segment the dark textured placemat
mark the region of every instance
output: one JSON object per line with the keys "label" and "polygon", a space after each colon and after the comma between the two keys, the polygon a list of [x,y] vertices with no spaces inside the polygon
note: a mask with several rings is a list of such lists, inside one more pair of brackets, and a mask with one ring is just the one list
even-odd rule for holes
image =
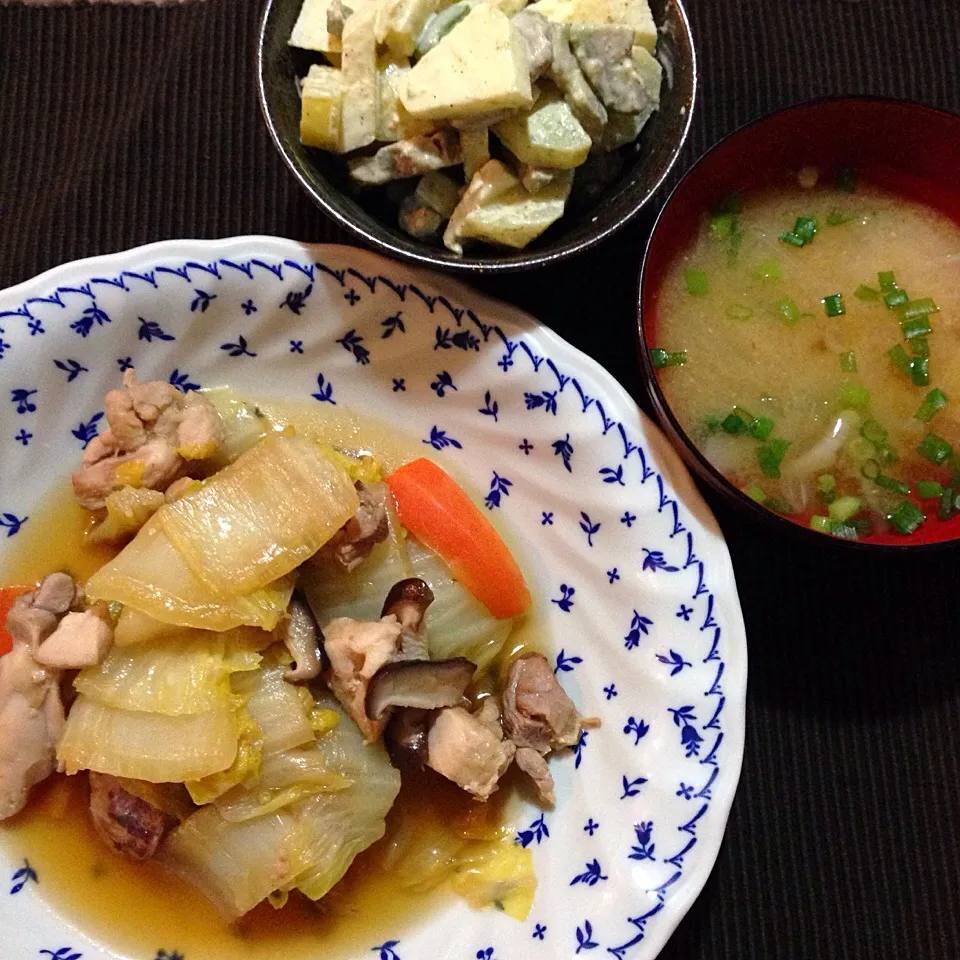
{"label": "dark textured placemat", "polygon": [[[733,553],[750,643],[751,677],[744,773],[721,856],[705,891],[662,955],[668,959],[960,958],[960,655],[956,550],[921,557],[869,559],[766,540],[715,503]],[[269,143],[256,107],[253,62],[257,4],[248,0],[208,0],[193,7],[167,8],[0,9],[0,287],[22,280],[60,262],[169,237],[211,237],[261,231],[311,240],[343,239],[303,199]],[[820,95],[861,92],[908,97],[960,112],[960,2],[954,0],[689,0],[702,64],[702,97],[682,166],[734,126],[783,104]],[[643,217],[620,235],[569,267],[484,282],[484,288],[531,310],[607,366],[638,397],[633,335],[635,280],[650,217]]]}

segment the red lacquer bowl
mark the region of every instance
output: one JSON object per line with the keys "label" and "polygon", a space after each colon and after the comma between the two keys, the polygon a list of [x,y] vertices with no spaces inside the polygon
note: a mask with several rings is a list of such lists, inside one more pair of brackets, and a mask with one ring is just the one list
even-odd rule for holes
{"label": "red lacquer bowl", "polygon": [[[911,537],[886,531],[855,541],[839,540],[772,512],[744,494],[707,461],[674,416],[661,389],[649,351],[657,342],[658,306],[661,287],[671,263],[694,241],[704,211],[724,197],[782,184],[786,173],[809,165],[826,171],[844,166],[855,167],[859,180],[939,210],[960,226],[960,116],[914,103],[876,98],[840,98],[815,101],[780,110],[735,131],[707,152],[682,179],[659,214],[647,246],[640,278],[639,317],[640,352],[648,392],[663,427],[694,473],[743,511],[788,533],[832,541],[853,548],[913,548],[943,544],[960,539],[960,516],[942,522],[931,516]],[[924,511],[932,514],[929,500]]]}

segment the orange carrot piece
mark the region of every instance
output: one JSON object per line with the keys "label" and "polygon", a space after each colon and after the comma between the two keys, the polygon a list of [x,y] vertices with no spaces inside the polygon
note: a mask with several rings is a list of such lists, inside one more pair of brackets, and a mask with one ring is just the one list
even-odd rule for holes
{"label": "orange carrot piece", "polygon": [[441,556],[450,567],[455,578],[497,618],[507,618],[521,614],[530,605],[531,597],[523,576],[514,558],[494,527],[452,477],[431,460],[420,458],[398,468],[385,478],[395,498],[400,522],[418,539]]}
{"label": "orange carrot piece", "polygon": [[0,586],[0,657],[12,650],[13,640],[4,626],[6,617],[14,601],[17,597],[34,589],[34,586]]}

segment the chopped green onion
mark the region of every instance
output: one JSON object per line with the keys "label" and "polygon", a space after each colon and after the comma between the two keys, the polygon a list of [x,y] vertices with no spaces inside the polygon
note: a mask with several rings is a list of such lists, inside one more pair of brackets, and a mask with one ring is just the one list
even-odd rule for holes
{"label": "chopped green onion", "polygon": [[734,234],[736,225],[736,218],[734,214],[729,212],[715,215],[710,218],[708,229],[709,235],[711,239],[720,241],[728,239]]}
{"label": "chopped green onion", "polygon": [[942,496],[944,489],[938,482],[930,480],[921,480],[916,483],[917,492],[920,498],[925,499],[938,499]]}
{"label": "chopped green onion", "polygon": [[909,301],[909,296],[905,290],[898,288],[885,293],[883,298],[888,309],[893,309]]}
{"label": "chopped green onion", "polygon": [[828,534],[832,532],[833,522],[829,517],[815,515],[810,518],[809,525],[811,529]]}
{"label": "chopped green onion", "polygon": [[761,504],[765,503],[766,499],[766,495],[762,488],[757,485],[752,485],[744,491],[746,495],[758,503]]}
{"label": "chopped green onion", "polygon": [[833,475],[826,474],[818,477],[816,482],[818,498],[824,503],[829,504],[833,502],[836,497],[836,481]]}
{"label": "chopped green onion", "polygon": [[855,193],[857,182],[858,177],[856,169],[850,166],[842,166],[837,169],[835,177],[835,185],[836,189],[849,193]]}
{"label": "chopped green onion", "polygon": [[938,307],[932,298],[927,297],[909,301],[903,306],[902,313],[905,320],[940,312]]}
{"label": "chopped green onion", "polygon": [[728,303],[725,308],[725,313],[729,318],[744,321],[749,320],[753,315],[753,310],[745,305],[734,303]]}
{"label": "chopped green onion", "polygon": [[843,387],[838,397],[839,404],[844,407],[852,407],[858,409],[866,408],[870,401],[870,393],[869,389],[862,385],[847,383]]}
{"label": "chopped green onion", "polygon": [[863,424],[860,430],[860,434],[868,440],[877,445],[886,440],[888,435],[886,430],[878,421],[871,419],[867,419]]}
{"label": "chopped green onion", "polygon": [[861,473],[864,478],[872,480],[876,479],[880,474],[880,466],[877,460],[871,458],[871,459],[866,460],[861,468]]}
{"label": "chopped green onion", "polygon": [[699,296],[706,295],[709,291],[709,279],[707,273],[701,270],[690,268],[685,268],[684,275],[687,292],[692,295]]}
{"label": "chopped green onion", "polygon": [[906,319],[901,322],[901,329],[905,339],[910,340],[919,337],[924,337],[932,331],[931,325],[927,315],[920,315],[910,319]]}
{"label": "chopped green onion", "polygon": [[801,317],[801,313],[799,307],[793,299],[789,297],[785,297],[776,302],[775,306],[780,316],[790,324],[798,322]]}
{"label": "chopped green onion", "polygon": [[757,265],[755,271],[757,277],[762,280],[780,279],[783,274],[781,261],[771,258],[760,261]]}
{"label": "chopped green onion", "polygon": [[846,313],[845,307],[843,303],[843,299],[842,294],[839,293],[826,296],[822,300],[826,313],[829,318],[840,316]]}
{"label": "chopped green onion", "polygon": [[808,216],[802,216],[797,218],[792,232],[806,244],[812,242],[818,230],[818,224],[815,218]]}
{"label": "chopped green onion", "polygon": [[888,522],[900,533],[906,535],[912,534],[926,518],[925,514],[910,501],[904,500],[887,517]]}
{"label": "chopped green onion", "polygon": [[929,358],[929,341],[924,337],[915,337],[908,342],[912,353],[915,357],[925,358]]}
{"label": "chopped green onion", "polygon": [[842,225],[855,219],[855,217],[845,213],[842,210],[836,209],[831,210],[826,219],[828,225],[833,226]]}
{"label": "chopped green onion", "polygon": [[801,216],[796,219],[794,227],[792,231],[785,232],[780,235],[780,239],[784,242],[797,247],[801,247],[812,242],[818,230],[818,224],[815,218],[807,216]]}
{"label": "chopped green onion", "polygon": [[859,512],[862,506],[860,499],[850,496],[844,496],[836,499],[829,507],[829,514],[832,520],[840,522],[845,522]]}
{"label": "chopped green onion", "polygon": [[775,425],[773,419],[765,416],[761,416],[754,419],[749,426],[749,432],[755,438],[761,440],[766,440],[772,432]]}
{"label": "chopped green onion", "polygon": [[919,386],[927,386],[929,383],[929,358],[915,357],[910,362],[910,374],[913,384]]}
{"label": "chopped green onion", "polygon": [[660,368],[672,366],[680,366],[686,363],[687,358],[686,351],[679,351],[671,352],[661,348],[657,347],[651,349],[650,353],[652,365],[656,368]]}
{"label": "chopped green onion", "polygon": [[919,409],[914,415],[914,417],[924,423],[929,423],[933,416],[947,404],[948,398],[944,392],[937,387],[929,391]]}
{"label": "chopped green onion", "polygon": [[863,301],[876,301],[880,299],[880,293],[872,288],[861,283],[855,290],[854,295],[859,299]]}
{"label": "chopped green onion", "polygon": [[849,440],[845,446],[844,449],[848,456],[857,463],[860,463],[874,457],[876,453],[875,445],[860,435]]}
{"label": "chopped green onion", "polygon": [[761,469],[765,476],[776,479],[781,477],[780,467],[784,456],[791,442],[783,438],[774,438],[767,443],[757,449],[756,456]]}
{"label": "chopped green onion", "polygon": [[911,360],[905,349],[901,344],[898,344],[888,351],[888,355],[896,367],[905,375],[910,376],[911,372]]}
{"label": "chopped green onion", "polygon": [[917,453],[940,467],[953,453],[953,447],[939,435],[929,432],[916,448]]}
{"label": "chopped green onion", "polygon": [[948,520],[957,515],[960,510],[960,503],[958,503],[958,494],[953,488],[949,487],[944,489],[940,501],[938,512],[938,518],[943,521]]}
{"label": "chopped green onion", "polygon": [[877,445],[877,455],[880,461],[884,465],[890,465],[898,462],[900,458],[895,449],[888,442],[884,442]]}
{"label": "chopped green onion", "polygon": [[721,429],[726,433],[730,435],[738,435],[746,432],[747,425],[737,416],[733,413],[729,413],[720,424]]}
{"label": "chopped green onion", "polygon": [[790,515],[796,512],[795,507],[787,501],[778,498],[768,497],[764,503],[767,508],[781,515]]}
{"label": "chopped green onion", "polygon": [[878,281],[882,292],[887,293],[897,289],[898,285],[893,271],[882,271],[878,273]]}
{"label": "chopped green onion", "polygon": [[880,474],[874,478],[874,482],[879,486],[884,489],[904,495],[910,494],[910,487],[908,483],[896,479],[882,474]]}
{"label": "chopped green onion", "polygon": [[856,357],[854,351],[846,351],[839,354],[840,371],[847,373],[857,373],[857,366]]}
{"label": "chopped green onion", "polygon": [[731,435],[740,435],[746,433],[748,429],[755,419],[752,414],[747,411],[743,408],[735,406],[731,412],[723,420],[720,425],[722,430]]}

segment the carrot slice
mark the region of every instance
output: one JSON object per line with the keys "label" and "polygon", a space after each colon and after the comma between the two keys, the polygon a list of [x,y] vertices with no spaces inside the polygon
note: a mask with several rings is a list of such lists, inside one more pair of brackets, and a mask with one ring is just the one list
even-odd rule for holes
{"label": "carrot slice", "polygon": [[13,641],[4,624],[8,613],[14,601],[17,597],[34,589],[34,586],[0,586],[0,657],[12,650]]}
{"label": "carrot slice", "polygon": [[418,539],[441,556],[450,567],[456,579],[497,618],[508,618],[520,614],[530,605],[531,597],[523,576],[514,558],[494,527],[452,477],[432,461],[421,457],[396,469],[385,479],[395,498],[400,522]]}

